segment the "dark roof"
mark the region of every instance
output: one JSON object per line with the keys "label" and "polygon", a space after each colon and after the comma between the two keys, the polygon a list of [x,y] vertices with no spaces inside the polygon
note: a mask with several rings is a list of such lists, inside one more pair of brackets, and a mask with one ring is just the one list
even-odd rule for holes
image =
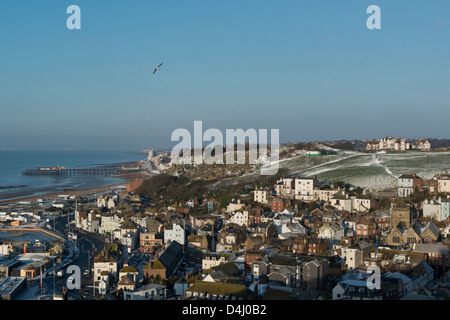
{"label": "dark roof", "polygon": [[174,261],[178,257],[182,254],[182,245],[180,244],[176,241],[172,241],[169,245],[164,251],[158,258],[158,259],[166,268],[170,266]]}
{"label": "dark roof", "polygon": [[295,266],[297,265],[297,261],[295,257],[292,257],[284,255],[272,255],[274,256],[269,256],[268,258],[271,264],[280,265],[291,266]]}
{"label": "dark roof", "polygon": [[403,174],[398,178],[401,179],[399,178],[404,179],[422,179],[418,176],[416,175],[418,174]]}

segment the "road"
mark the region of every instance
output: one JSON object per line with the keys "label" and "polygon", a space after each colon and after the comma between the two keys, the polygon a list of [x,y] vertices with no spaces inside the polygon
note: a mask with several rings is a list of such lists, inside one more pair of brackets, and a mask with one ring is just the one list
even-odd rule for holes
{"label": "road", "polygon": [[[81,289],[76,289],[68,291],[68,297],[75,300],[80,299],[94,299],[99,297],[99,295],[94,295],[93,284],[93,276],[91,271],[88,275],[84,274],[85,270],[90,270],[93,266],[93,257],[104,248],[105,242],[99,234],[95,234],[83,232],[78,232],[75,243],[78,249],[78,258],[73,261],[70,265],[75,265],[80,268],[81,282]],[[47,275],[42,280],[43,293],[53,297],[53,292],[61,294],[63,287],[67,287],[67,281],[71,274],[67,274],[65,267],[65,273],[63,277],[58,277],[55,275]],[[40,283],[40,278],[38,277],[28,282],[26,297],[40,296],[41,292]],[[68,224],[68,215],[57,217],[57,218],[49,223],[52,228],[59,232],[64,234]],[[63,261],[69,258],[61,256]],[[73,221],[73,215],[69,218]]]}

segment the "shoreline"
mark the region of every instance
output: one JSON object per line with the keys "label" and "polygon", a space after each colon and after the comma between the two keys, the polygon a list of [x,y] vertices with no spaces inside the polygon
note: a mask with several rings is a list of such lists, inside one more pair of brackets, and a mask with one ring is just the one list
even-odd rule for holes
{"label": "shoreline", "polygon": [[68,190],[57,192],[48,193],[39,195],[25,196],[17,198],[6,200],[0,200],[0,205],[17,204],[22,201],[33,202],[37,202],[38,199],[43,199],[54,200],[58,199],[60,195],[81,196],[93,193],[97,193],[106,191],[110,191],[116,189],[120,186],[125,186],[128,182],[123,182],[123,183],[104,186],[102,187],[96,187],[84,189],[78,189]]}
{"label": "shoreline", "polygon": [[[32,202],[37,202],[38,199],[43,199],[54,200],[58,199],[59,195],[80,196],[114,190],[121,186],[126,186],[130,181],[138,179],[144,180],[150,178],[153,174],[144,171],[138,172],[132,172],[111,176],[125,180],[120,183],[111,184],[107,185],[88,188],[76,189],[72,189],[57,191],[45,192],[38,195],[29,195],[18,192],[8,194],[9,198],[7,199],[0,199],[0,205],[13,205],[23,201]],[[108,166],[112,167],[140,165],[142,160],[139,161],[125,162],[113,164],[99,165],[100,166]]]}

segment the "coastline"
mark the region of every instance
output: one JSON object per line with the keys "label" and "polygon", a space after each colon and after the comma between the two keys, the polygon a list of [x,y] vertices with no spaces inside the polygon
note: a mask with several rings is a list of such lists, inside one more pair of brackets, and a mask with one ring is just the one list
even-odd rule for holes
{"label": "coastline", "polygon": [[[144,180],[150,178],[153,174],[144,171],[140,172],[133,172],[116,175],[113,176],[124,180],[123,182],[119,183],[102,186],[88,188],[76,189],[72,189],[57,191],[53,191],[36,195],[29,195],[22,193],[19,191],[8,194],[9,199],[0,199],[0,205],[17,204],[23,201],[35,202],[39,199],[45,199],[54,200],[58,199],[58,196],[62,194],[72,196],[81,196],[89,194],[110,191],[116,189],[121,186],[124,186],[131,181],[137,179],[142,179]],[[105,166],[112,167],[127,166],[129,167],[139,165],[142,161],[134,161],[132,162],[127,162],[119,163],[111,165],[102,165]]]}
{"label": "coastline", "polygon": [[39,199],[43,199],[54,200],[58,199],[58,196],[62,194],[72,196],[79,196],[113,190],[118,188],[120,186],[124,186],[129,182],[123,182],[123,183],[111,185],[100,187],[96,187],[85,189],[76,189],[50,193],[40,195],[26,196],[12,199],[8,200],[0,200],[0,205],[17,204],[22,201],[36,202]]}

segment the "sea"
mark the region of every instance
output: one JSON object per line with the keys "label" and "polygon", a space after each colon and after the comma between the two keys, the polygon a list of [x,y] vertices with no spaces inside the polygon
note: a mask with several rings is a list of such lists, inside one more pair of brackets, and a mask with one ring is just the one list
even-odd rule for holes
{"label": "sea", "polygon": [[27,196],[36,196],[48,193],[61,192],[65,190],[80,189],[99,187],[125,182],[125,180],[117,177],[107,176],[26,176],[21,173],[25,170],[40,167],[62,166],[68,169],[87,168],[97,168],[129,162],[133,162],[146,159],[146,154],[138,152],[114,151],[86,151],[64,150],[34,151],[10,150],[0,150],[0,200],[18,199]]}

